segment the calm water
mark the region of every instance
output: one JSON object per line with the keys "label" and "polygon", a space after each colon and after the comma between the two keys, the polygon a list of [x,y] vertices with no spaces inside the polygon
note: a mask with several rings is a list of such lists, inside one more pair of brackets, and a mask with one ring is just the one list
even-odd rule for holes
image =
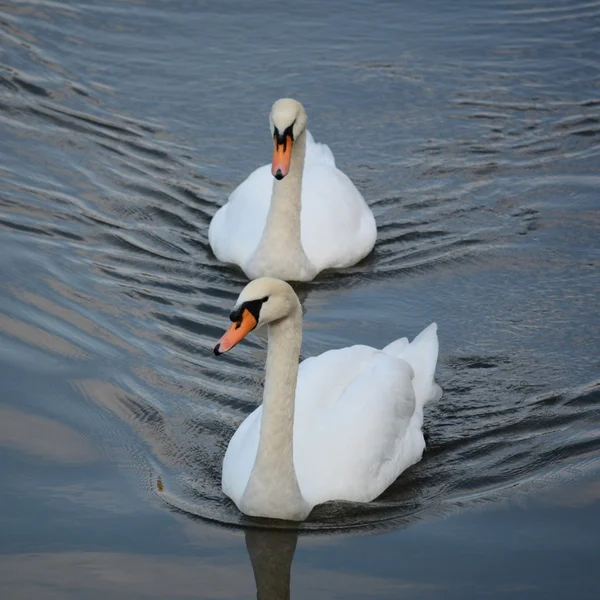
{"label": "calm water", "polygon": [[[99,0],[60,2],[24,0],[0,4],[0,380],[3,384],[0,408],[0,593],[6,599],[252,598],[281,599],[292,598],[437,598],[586,599],[600,595],[600,315],[600,2],[514,0],[507,2],[305,2],[286,8],[279,2]],[[268,529],[273,523],[244,519],[220,491],[220,463],[230,436],[260,397],[267,340],[257,335],[220,360],[210,352],[245,281],[240,271],[217,263],[207,243],[208,221],[237,183],[271,156],[267,117],[272,101],[288,94],[304,102],[315,139],[326,142],[374,209],[380,233],[375,252],[361,265],[297,288],[305,309],[303,356],[354,343],[381,345],[438,321],[441,349],[437,377],[446,394],[426,413],[427,452],[381,498],[369,505],[333,504],[320,507],[298,531]]]}

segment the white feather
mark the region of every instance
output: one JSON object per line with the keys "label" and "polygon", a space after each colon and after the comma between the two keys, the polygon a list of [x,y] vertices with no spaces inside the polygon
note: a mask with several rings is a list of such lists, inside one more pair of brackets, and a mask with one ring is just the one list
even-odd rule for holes
{"label": "white feather", "polygon": [[[377,497],[407,468],[420,460],[425,444],[422,432],[423,406],[428,401],[439,398],[441,391],[434,380],[438,351],[437,326],[432,323],[410,343],[404,338],[392,342],[382,350],[360,345],[329,351],[301,362],[296,390],[293,432],[293,462],[302,495],[310,507],[329,500],[342,500],[367,502]],[[248,483],[258,448],[262,410],[261,405],[246,418],[232,438],[226,453],[223,466],[223,489],[238,505]]]}
{"label": "white feather", "polygon": [[[318,271],[330,268],[343,268],[357,263],[371,251],[375,243],[377,234],[374,216],[359,191],[348,177],[335,166],[335,158],[327,145],[314,142],[312,135],[306,130],[306,152],[301,191],[301,241],[305,254]],[[271,173],[271,165],[264,165],[253,172],[232,192],[226,204],[217,211],[209,226],[209,242],[217,258],[223,262],[236,264],[243,268],[255,252],[263,234],[271,201],[274,179]]]}

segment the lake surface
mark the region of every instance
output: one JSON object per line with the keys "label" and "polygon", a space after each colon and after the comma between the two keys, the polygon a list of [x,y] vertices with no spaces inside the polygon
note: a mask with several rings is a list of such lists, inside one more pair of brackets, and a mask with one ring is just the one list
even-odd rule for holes
{"label": "lake surface", "polygon": [[[534,1],[483,2],[307,1],[290,7],[278,2],[99,0],[65,2],[15,0],[0,4],[0,471],[0,591],[3,599],[262,598],[377,598],[432,598],[591,599],[600,596],[600,320],[600,2]],[[427,448],[424,458],[370,505],[335,503],[318,508],[300,529],[273,529],[274,522],[244,519],[220,491],[221,460],[232,433],[260,399],[266,352],[265,336],[255,336],[219,360],[211,351],[246,280],[240,270],[218,263],[206,242],[210,217],[251,170],[271,159],[267,117],[273,100],[291,95],[304,103],[315,140],[326,142],[373,209],[380,233],[374,252],[360,265],[297,287],[305,309],[303,357],[355,342],[381,346],[437,321],[441,345],[437,376],[445,396],[426,411]]]}

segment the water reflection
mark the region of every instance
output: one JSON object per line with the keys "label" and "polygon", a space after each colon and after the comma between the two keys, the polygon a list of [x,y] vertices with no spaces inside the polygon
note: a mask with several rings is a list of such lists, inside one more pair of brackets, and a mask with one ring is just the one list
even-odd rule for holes
{"label": "water reflection", "polygon": [[95,463],[98,457],[91,444],[82,436],[74,430],[59,422],[40,415],[28,414],[19,410],[0,406],[0,446],[13,451],[24,453],[41,461],[67,465],[78,465]]}
{"label": "water reflection", "polygon": [[245,529],[245,536],[246,546],[251,562],[255,580],[258,600],[289,600],[290,596],[291,568],[296,548],[298,537],[298,531],[279,531],[263,529]]}

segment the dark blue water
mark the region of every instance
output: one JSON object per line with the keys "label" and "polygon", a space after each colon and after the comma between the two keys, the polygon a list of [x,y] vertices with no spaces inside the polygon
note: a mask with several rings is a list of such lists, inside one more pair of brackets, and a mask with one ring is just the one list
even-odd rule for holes
{"label": "dark blue water", "polygon": [[[280,2],[126,1],[52,2],[26,0],[0,3],[0,473],[0,592],[4,599],[205,598],[301,598],[453,598],[584,599],[599,596],[600,446],[600,2],[305,2],[287,6]],[[425,413],[428,448],[423,458],[370,506],[334,503],[320,507],[299,530],[273,531],[270,523],[244,519],[220,491],[221,459],[232,433],[261,396],[266,339],[255,336],[223,361],[210,352],[246,279],[240,271],[217,262],[206,241],[210,217],[248,173],[271,158],[267,116],[273,100],[292,95],[305,105],[314,139],[330,144],[340,168],[350,175],[374,210],[380,232],[375,251],[363,264],[298,287],[305,311],[303,357],[355,342],[380,346],[437,321],[441,343],[437,377],[445,396]]]}

